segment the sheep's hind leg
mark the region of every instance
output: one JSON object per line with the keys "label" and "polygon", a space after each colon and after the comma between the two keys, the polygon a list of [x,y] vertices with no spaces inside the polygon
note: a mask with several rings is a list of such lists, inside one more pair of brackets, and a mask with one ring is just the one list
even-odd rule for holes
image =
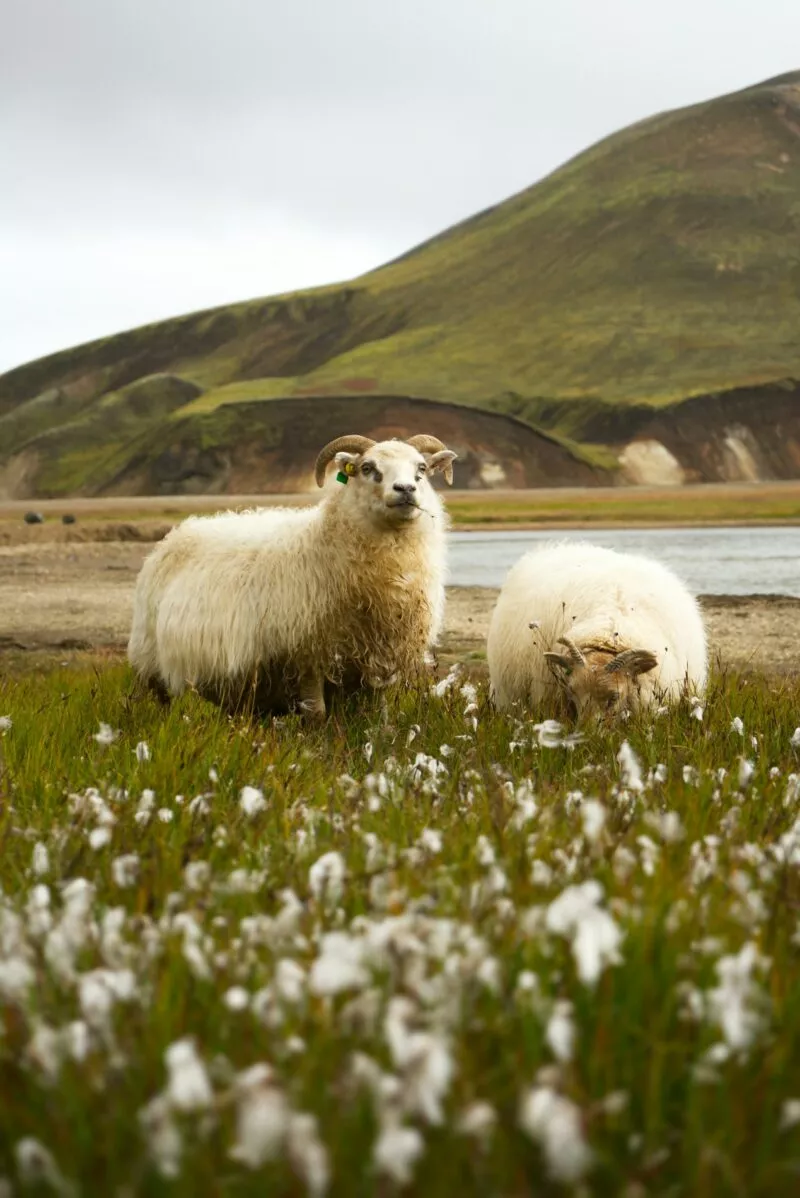
{"label": "sheep's hind leg", "polygon": [[301,713],[308,722],[321,722],[326,717],[326,709],[324,695],[324,681],[323,676],[312,669],[301,674],[298,680],[298,706]]}
{"label": "sheep's hind leg", "polygon": [[160,705],[165,706],[169,705],[173,697],[167,687],[161,679],[156,676],[150,676],[139,679],[139,685],[142,693],[146,694],[154,698]]}

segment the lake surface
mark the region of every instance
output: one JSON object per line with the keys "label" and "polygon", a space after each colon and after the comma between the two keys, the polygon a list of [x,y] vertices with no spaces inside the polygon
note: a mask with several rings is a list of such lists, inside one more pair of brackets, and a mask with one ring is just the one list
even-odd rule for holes
{"label": "lake surface", "polygon": [[695,594],[725,594],[729,595],[778,594],[800,597],[800,528],[731,528],[654,529],[532,532],[528,531],[466,532],[452,533],[450,537],[450,585],[500,587],[509,569],[523,553],[544,543],[555,541],[585,541],[610,548],[653,556],[674,569]]}

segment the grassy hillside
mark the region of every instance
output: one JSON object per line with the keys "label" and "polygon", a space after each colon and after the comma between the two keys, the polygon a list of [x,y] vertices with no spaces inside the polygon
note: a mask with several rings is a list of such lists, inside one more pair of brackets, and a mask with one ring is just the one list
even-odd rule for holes
{"label": "grassy hillside", "polygon": [[[73,430],[77,411],[87,437],[74,453],[70,478],[90,473],[110,458],[89,429],[100,398],[156,373],[177,376],[195,389],[195,397],[176,409],[165,403],[162,439],[170,437],[170,424],[230,404],[291,397],[391,395],[448,401],[514,415],[531,425],[581,441],[599,408],[663,409],[693,396],[766,386],[800,376],[800,72],[719,99],[645,120],[601,142],[527,190],[436,237],[403,257],[349,284],[195,314],[125,333],[21,367],[0,378],[0,456],[20,455],[51,420],[56,401]],[[36,445],[35,473],[49,474],[47,446]]]}

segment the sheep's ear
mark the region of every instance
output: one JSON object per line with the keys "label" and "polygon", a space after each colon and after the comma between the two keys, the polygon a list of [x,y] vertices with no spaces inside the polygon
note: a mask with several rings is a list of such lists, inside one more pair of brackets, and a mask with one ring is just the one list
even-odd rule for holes
{"label": "sheep's ear", "polygon": [[574,667],[574,663],[565,655],[551,651],[546,651],[543,656],[550,666],[555,670],[561,670],[567,674],[571,673]]}
{"label": "sheep's ear", "polygon": [[357,463],[362,455],[345,451],[341,451],[335,454],[334,462],[341,468]]}
{"label": "sheep's ear", "polygon": [[457,459],[457,455],[453,451],[445,449],[432,454],[426,454],[424,455],[428,470],[432,472],[438,470],[443,472],[446,482],[451,486],[453,482],[453,472],[452,463]]}
{"label": "sheep's ear", "polygon": [[605,666],[605,673],[624,673],[634,680],[639,675],[653,670],[658,664],[657,658],[648,650],[623,650]]}

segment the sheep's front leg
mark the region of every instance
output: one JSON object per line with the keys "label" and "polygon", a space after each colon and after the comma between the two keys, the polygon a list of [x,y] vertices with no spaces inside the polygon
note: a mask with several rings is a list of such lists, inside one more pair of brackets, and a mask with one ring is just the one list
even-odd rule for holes
{"label": "sheep's front leg", "polygon": [[151,675],[144,679],[140,679],[139,684],[143,691],[153,697],[157,702],[163,706],[169,705],[173,697],[165,684],[160,678]]}
{"label": "sheep's front leg", "polygon": [[324,679],[321,673],[311,668],[301,673],[298,683],[298,689],[299,707],[302,714],[308,722],[319,722],[325,719],[326,713],[324,694]]}

